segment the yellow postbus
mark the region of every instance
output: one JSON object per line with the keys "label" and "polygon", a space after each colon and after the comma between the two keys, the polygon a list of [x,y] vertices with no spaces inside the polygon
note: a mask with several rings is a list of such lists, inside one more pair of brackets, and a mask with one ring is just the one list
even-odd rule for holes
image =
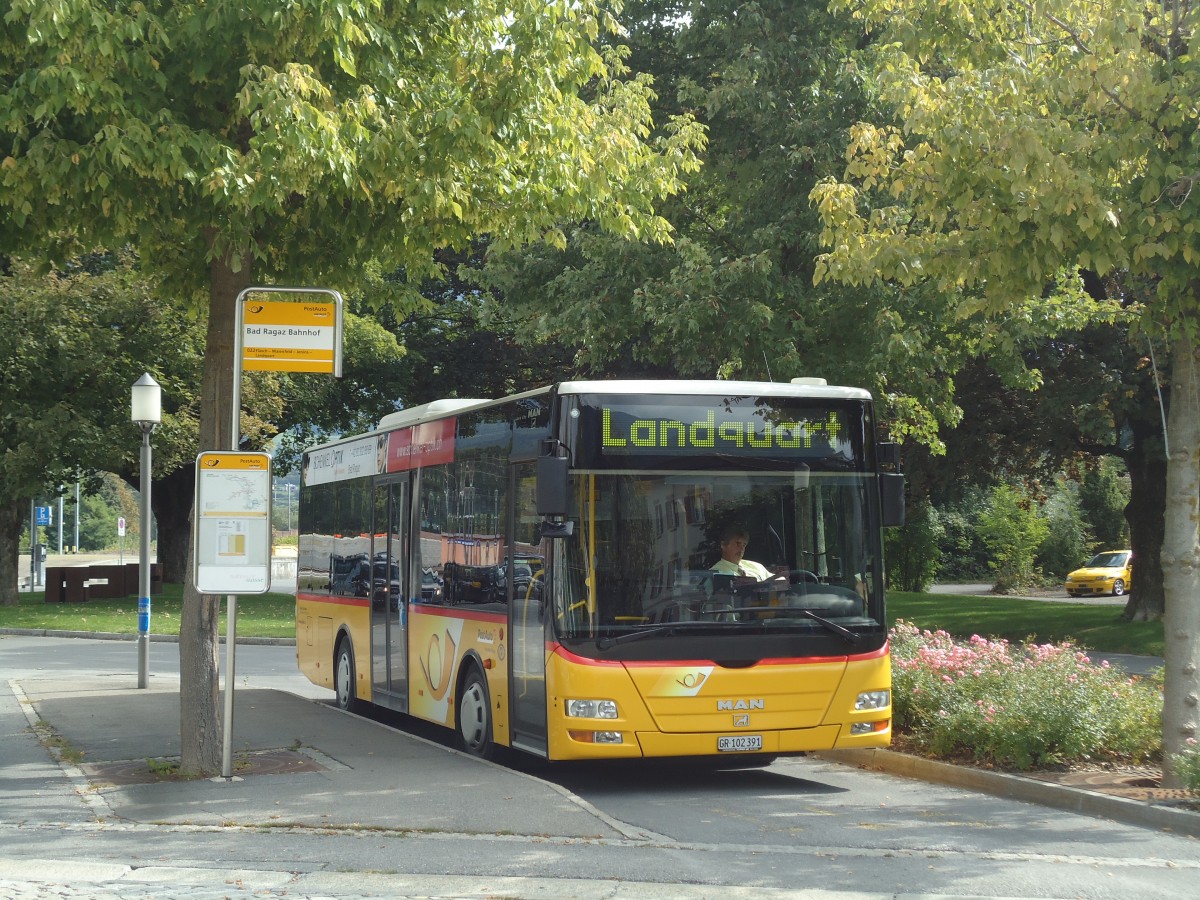
{"label": "yellow postbus", "polygon": [[814,749],[883,746],[890,740],[891,703],[880,528],[903,521],[903,485],[895,445],[876,441],[871,396],[864,390],[799,378],[793,383],[713,381],[584,381],[563,383],[498,400],[443,400],[391,414],[373,432],[312,448],[304,454],[299,510],[297,661],[308,679],[333,689],[340,707],[375,704],[455,729],[460,747],[483,757],[502,745],[554,760],[703,756],[741,766]]}

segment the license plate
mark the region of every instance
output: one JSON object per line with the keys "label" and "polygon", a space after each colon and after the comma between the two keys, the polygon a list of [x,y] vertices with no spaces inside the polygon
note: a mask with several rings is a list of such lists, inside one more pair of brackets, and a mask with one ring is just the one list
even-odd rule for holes
{"label": "license plate", "polygon": [[739,752],[758,751],[762,749],[762,735],[739,735],[735,736],[718,736],[718,751],[725,752]]}

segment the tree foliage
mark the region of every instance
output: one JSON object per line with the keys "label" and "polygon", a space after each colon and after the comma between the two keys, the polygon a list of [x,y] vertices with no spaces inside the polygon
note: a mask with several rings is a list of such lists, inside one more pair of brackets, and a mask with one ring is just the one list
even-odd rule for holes
{"label": "tree foliage", "polygon": [[1129,499],[1129,483],[1112,464],[1102,463],[1085,471],[1079,483],[1079,505],[1095,541],[1094,550],[1118,549],[1128,545],[1128,528],[1124,519],[1124,511]]}
{"label": "tree foliage", "polygon": [[[662,240],[668,231],[650,207],[656,197],[677,188],[695,136],[682,124],[678,140],[645,145],[647,83],[625,79],[617,51],[602,55],[589,43],[612,24],[594,2],[410,2],[116,3],[15,1],[4,18],[0,39],[0,76],[8,86],[0,123],[6,146],[1,164],[6,246],[48,234],[113,245],[112,237],[135,240],[142,254],[195,289],[212,258],[299,278],[318,276],[379,257],[419,274],[436,270],[429,248],[460,245],[484,230],[505,246],[550,237],[562,215],[586,215],[615,230]],[[592,103],[577,94],[589,82],[598,85]]]}
{"label": "tree foliage", "polygon": [[1038,549],[1048,534],[1049,526],[1035,501],[1020,487],[998,484],[991,492],[990,501],[981,513],[978,525],[984,542],[989,551],[989,565],[996,574],[996,590],[1003,592],[1030,585],[1035,577],[1034,563]]}
{"label": "tree foliage", "polygon": [[[433,252],[487,232],[503,247],[541,239],[561,242],[560,222],[585,218],[628,236],[665,240],[669,227],[652,209],[694,165],[699,133],[685,120],[652,140],[647,81],[626,77],[617,48],[603,53],[592,44],[614,24],[596,0],[301,0],[230,3],[13,0],[0,23],[0,80],[7,86],[0,112],[0,250],[29,245],[53,252],[72,246],[137,246],[145,265],[170,277],[178,291],[209,313],[198,450],[227,449],[241,443],[231,405],[234,299],[252,280],[348,287],[369,272],[403,268],[412,283],[439,270]],[[211,774],[219,761],[215,599],[185,589],[181,650],[182,768]]]}
{"label": "tree foliage", "polygon": [[1056,480],[1044,504],[1042,512],[1047,525],[1046,534],[1036,552],[1036,561],[1043,577],[1062,580],[1071,571],[1078,568],[1089,558],[1092,533],[1089,529],[1081,508],[1078,483],[1061,476]]}
{"label": "tree foliage", "polygon": [[843,64],[860,35],[859,27],[829,15],[822,0],[643,0],[627,4],[621,20],[628,30],[632,64],[654,74],[662,112],[687,111],[707,128],[705,166],[683,193],[661,206],[678,235],[671,246],[638,245],[601,232],[586,220],[569,230],[567,248],[536,247],[519,254],[490,252],[484,281],[502,292],[505,306],[525,314],[538,332],[580,349],[575,363],[583,369],[624,375],[785,379],[806,374],[871,388],[880,397],[890,431],[938,445],[938,425],[958,421],[950,374],[989,337],[943,314],[944,301],[933,293],[880,286],[870,290],[811,284],[821,225],[807,196],[819,178],[839,169],[846,128],[869,108],[859,76]]}
{"label": "tree foliage", "polygon": [[158,471],[175,469],[194,455],[196,428],[195,408],[179,400],[182,386],[198,371],[197,323],[161,302],[154,283],[135,274],[129,260],[109,259],[41,276],[22,260],[10,259],[7,274],[0,276],[0,311],[7,325],[0,332],[0,357],[7,361],[0,371],[0,441],[6,449],[0,460],[0,494],[6,512],[0,518],[0,602],[16,603],[18,538],[27,519],[30,500],[52,485],[71,483],[95,470],[132,471],[138,455],[139,433],[129,420],[130,385],[147,370],[164,385],[164,420],[155,441]]}
{"label": "tree foliage", "polygon": [[1200,727],[1193,698],[1200,689],[1200,610],[1192,601],[1200,590],[1197,511],[1200,489],[1200,380],[1195,359],[1200,278],[1200,195],[1195,191],[1200,165],[1195,98],[1200,91],[1199,9],[1190,1],[1119,0],[1101,5],[1070,0],[1051,5],[1023,1],[1006,5],[972,0],[950,6],[930,0],[836,0],[834,8],[851,14],[875,35],[875,45],[858,62],[895,120],[860,123],[852,132],[844,175],[824,181],[811,193],[825,227],[816,278],[853,284],[932,285],[943,293],[961,292],[960,315],[1036,310],[1055,315],[1083,301],[1081,270],[1105,277],[1117,272],[1151,287],[1137,327],[1169,336],[1173,386],[1168,438],[1173,455],[1168,465],[1163,550],[1167,673],[1164,714],[1164,750],[1174,755]]}
{"label": "tree foliage", "polygon": [[936,578],[940,567],[940,544],[946,540],[946,530],[939,513],[927,499],[916,504],[912,512],[907,514],[903,527],[889,529],[884,533],[885,553],[889,590],[924,592]]}

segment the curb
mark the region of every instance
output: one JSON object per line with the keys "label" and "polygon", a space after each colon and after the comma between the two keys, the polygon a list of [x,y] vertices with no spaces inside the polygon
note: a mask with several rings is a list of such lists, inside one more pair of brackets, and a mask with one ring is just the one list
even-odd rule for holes
{"label": "curb", "polygon": [[1200,813],[1056,784],[1013,774],[984,771],[881,749],[815,751],[813,756],[829,761],[933,783],[975,791],[999,797],[1083,814],[1103,817],[1130,824],[1155,828],[1200,838]]}
{"label": "curb", "polygon": [[[120,641],[136,641],[140,635],[132,633],[118,633],[44,629],[0,628],[0,635],[52,637]],[[278,638],[243,636],[238,635],[235,641],[236,645],[269,645],[296,646],[296,638]],[[179,643],[179,635],[159,634],[148,634],[149,642]],[[221,645],[227,643],[225,634],[220,634],[217,640]]]}

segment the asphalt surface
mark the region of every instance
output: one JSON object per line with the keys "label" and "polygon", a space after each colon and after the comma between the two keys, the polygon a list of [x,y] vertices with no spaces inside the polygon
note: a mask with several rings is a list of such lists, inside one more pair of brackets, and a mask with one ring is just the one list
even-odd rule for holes
{"label": "asphalt surface", "polygon": [[[137,833],[166,825],[177,829],[217,830],[296,829],[329,831],[330,835],[419,833],[492,840],[508,836],[553,836],[555,841],[654,842],[661,837],[612,817],[564,787],[526,773],[485,762],[365,718],[344,713],[318,697],[271,689],[241,688],[235,691],[234,774],[232,779],[150,781],[151,760],[164,767],[180,752],[178,680],[156,677],[148,689],[138,690],[134,674],[67,676],[51,674],[11,680],[0,694],[0,823],[0,845],[55,829],[89,828],[99,823]],[[175,862],[141,865],[54,858],[48,843],[46,855],[0,856],[0,896],[22,900],[105,898],[286,896],[292,898],[406,897],[639,898],[785,898],[801,900],[899,896],[885,890],[878,893],[724,887],[653,882],[559,878],[401,875],[372,872],[298,871],[293,860],[281,860],[277,869],[232,870]],[[1200,814],[999,774],[968,770],[881,751],[822,755],[829,760],[1182,834],[1200,836]],[[1110,658],[1131,671],[1148,671],[1161,661],[1134,657]]]}
{"label": "asphalt surface", "polygon": [[[557,844],[662,845],[670,840],[612,817],[560,784],[480,760],[365,718],[345,713],[325,702],[276,689],[240,688],[235,691],[234,774],[232,779],[151,781],[151,761],[167,763],[180,752],[178,680],[156,676],[149,689],[136,689],[136,674],[13,678],[0,702],[0,798],[4,798],[0,844],[12,848],[41,834],[103,826],[153,837],[165,826],[175,834],[250,833],[264,829],[328,833],[331,841],[349,835],[442,835],[448,840],[511,840],[527,852],[530,837]],[[440,876],[306,870],[294,860],[234,873],[220,867],[186,865],[187,856],[166,852],[154,863],[118,864],[0,852],[0,897],[27,898],[181,897],[202,900],[218,897],[522,897],[630,898],[694,900],[703,897],[819,898],[900,896],[890,893],[720,888],[703,885],[561,878]],[[1200,835],[1200,814],[992,773],[971,771],[880,751],[820,754],[825,759],[1174,833]]]}

